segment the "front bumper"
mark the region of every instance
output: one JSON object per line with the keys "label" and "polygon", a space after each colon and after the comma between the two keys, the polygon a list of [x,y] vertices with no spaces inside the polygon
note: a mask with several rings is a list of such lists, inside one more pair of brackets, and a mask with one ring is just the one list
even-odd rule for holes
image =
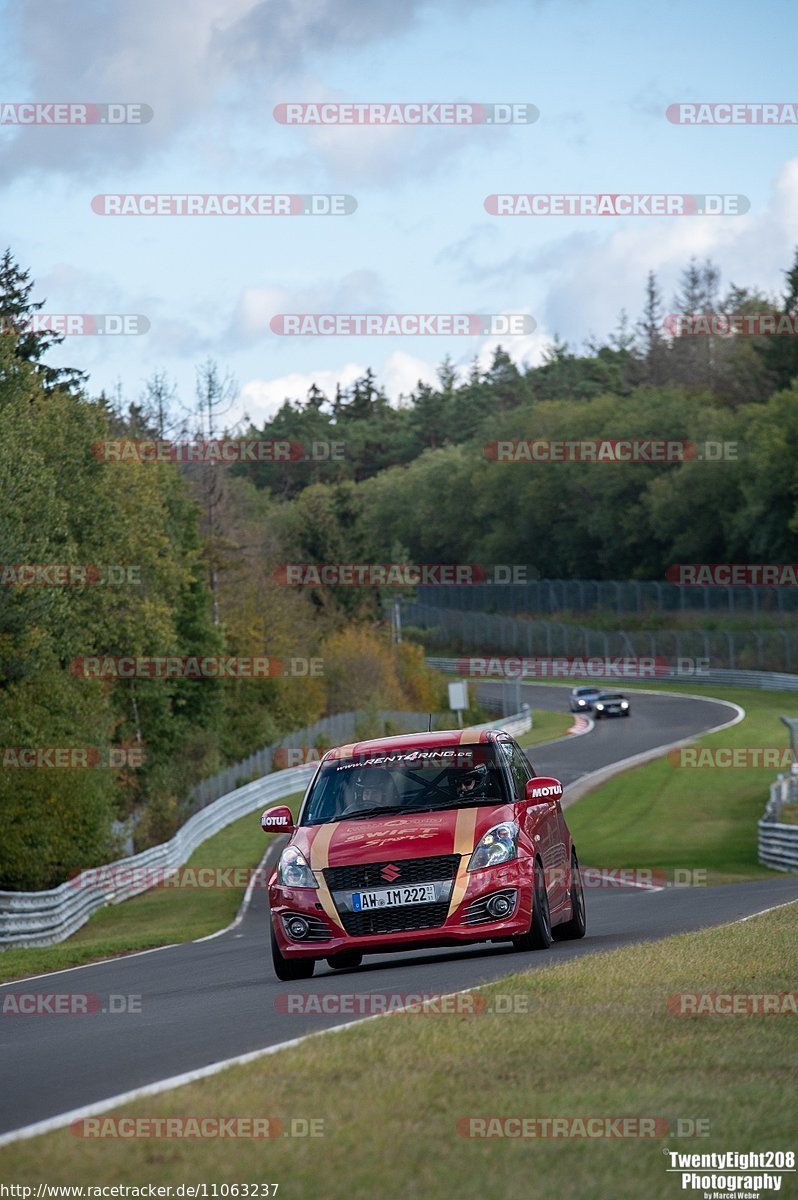
{"label": "front bumper", "polygon": [[[338,911],[332,894],[320,895],[321,889],[288,888],[274,882],[268,890],[273,928],[283,957],[322,959],[345,952],[365,954],[508,939],[526,933],[530,928],[533,898],[533,868],[530,860],[519,858],[512,862],[467,875],[464,894],[455,906],[451,906],[451,885],[448,897],[436,906],[408,906],[377,910],[378,914],[390,913],[392,917],[384,923],[401,926],[391,931],[350,933],[343,927],[344,915]],[[513,911],[501,919],[472,919],[487,916],[483,901],[496,893],[515,893]],[[302,915],[311,923],[313,940],[294,940],[287,934],[283,918],[292,914]],[[436,921],[424,928],[406,927],[427,917]],[[418,914],[421,907],[431,909],[437,907],[436,913]],[[330,937],[320,940],[324,930]]]}

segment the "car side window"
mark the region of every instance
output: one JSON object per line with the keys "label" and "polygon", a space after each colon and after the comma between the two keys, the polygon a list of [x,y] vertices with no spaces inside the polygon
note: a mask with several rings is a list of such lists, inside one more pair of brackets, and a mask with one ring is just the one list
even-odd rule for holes
{"label": "car side window", "polygon": [[527,759],[516,745],[509,741],[502,741],[500,744],[510,767],[514,788],[517,798],[523,800],[525,796],[526,783],[533,776]]}

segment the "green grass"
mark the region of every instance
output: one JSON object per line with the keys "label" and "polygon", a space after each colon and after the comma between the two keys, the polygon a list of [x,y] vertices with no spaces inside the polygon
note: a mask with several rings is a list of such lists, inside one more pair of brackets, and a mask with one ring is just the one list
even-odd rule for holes
{"label": "green grass", "polygon": [[[130,900],[103,908],[65,942],[49,947],[7,950],[0,954],[0,980],[9,980],[83,964],[95,960],[198,938],[222,929],[233,920],[239,908],[246,884],[245,871],[240,871],[243,887],[156,887]],[[236,821],[203,843],[190,858],[187,867],[252,868],[261,861],[271,838],[264,835],[255,812]],[[286,800],[292,806],[300,798],[298,794]]]}
{"label": "green grass", "polygon": [[[709,883],[728,882],[772,875],[757,859],[757,822],[761,817],[776,773],[770,768],[689,768],[672,766],[666,757],[620,775],[583,797],[567,810],[567,819],[583,863],[601,867],[658,868],[667,871],[677,868],[704,870]],[[744,689],[711,687],[709,695],[736,702],[747,711],[745,719],[732,728],[696,740],[701,747],[784,747],[787,743],[786,730],[778,718],[795,710],[798,700],[795,694]],[[686,691],[688,685],[656,685],[659,690]]]}
{"label": "green grass", "polygon": [[[794,1148],[794,1017],[675,1016],[668,1010],[668,997],[681,991],[788,992],[794,988],[795,904],[742,923],[556,964],[537,971],[516,974],[481,990],[490,1005],[499,994],[517,996],[515,1016],[493,1012],[457,1016],[397,1014],[315,1040],[203,1081],[117,1109],[113,1117],[219,1116],[321,1118],[325,1136],[311,1139],[236,1140],[79,1139],[68,1129],[0,1150],[0,1167],[5,1182],[85,1184],[273,1181],[290,1200],[453,1200],[571,1200],[674,1200],[680,1179],[665,1174],[664,1147],[686,1153],[738,1150],[786,1150]],[[457,1121],[469,1116],[582,1117],[658,1117],[668,1122],[669,1134],[645,1139],[472,1139],[456,1133]],[[674,1137],[677,1120],[708,1121],[709,1137]],[[285,1038],[295,1035],[291,1019],[285,1016]],[[523,968],[523,955],[507,959]]]}
{"label": "green grass", "polygon": [[526,748],[556,739],[565,736],[568,730],[573,724],[575,719],[574,715],[567,712],[555,712],[539,709],[535,709],[533,713],[533,728],[516,739],[521,748]]}

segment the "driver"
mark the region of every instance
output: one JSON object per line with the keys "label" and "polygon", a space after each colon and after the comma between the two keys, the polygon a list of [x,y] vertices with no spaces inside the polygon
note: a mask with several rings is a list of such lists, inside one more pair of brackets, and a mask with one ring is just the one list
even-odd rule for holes
{"label": "driver", "polygon": [[353,799],[350,805],[350,811],[359,811],[374,808],[381,808],[390,809],[395,805],[396,793],[394,783],[386,771],[378,768],[372,768],[361,771],[354,783],[353,789],[354,793]]}
{"label": "driver", "polygon": [[458,800],[476,798],[486,795],[488,780],[488,771],[485,764],[481,764],[466,771],[458,772],[455,781],[456,796]]}

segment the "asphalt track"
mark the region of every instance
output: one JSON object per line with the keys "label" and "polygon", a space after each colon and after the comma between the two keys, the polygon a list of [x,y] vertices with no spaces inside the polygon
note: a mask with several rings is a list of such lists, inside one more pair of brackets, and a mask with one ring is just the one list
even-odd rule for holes
{"label": "asphalt track", "polygon": [[[587,892],[588,933],[584,941],[556,944],[547,952],[521,954],[499,945],[368,957],[359,971],[332,971],[323,963],[311,981],[283,985],[273,977],[268,953],[266,891],[256,887],[247,913],[237,927],[216,937],[0,986],[0,1135],[179,1074],[353,1020],[353,1015],[290,1014],[279,1010],[279,997],[291,993],[447,993],[467,989],[520,969],[537,968],[587,954],[736,920],[798,897],[798,876],[774,878],[714,888],[601,887]],[[558,775],[567,785],[612,763],[713,728],[734,718],[734,710],[716,701],[634,693],[632,718],[605,720],[587,734],[551,743],[529,751],[538,773]],[[25,1015],[2,1012],[2,1001],[9,993],[91,994],[99,1010],[85,1015]],[[556,686],[526,685],[523,698],[535,707],[565,709],[568,691]],[[127,1004],[116,997],[139,997],[140,1011],[111,1011]]]}

